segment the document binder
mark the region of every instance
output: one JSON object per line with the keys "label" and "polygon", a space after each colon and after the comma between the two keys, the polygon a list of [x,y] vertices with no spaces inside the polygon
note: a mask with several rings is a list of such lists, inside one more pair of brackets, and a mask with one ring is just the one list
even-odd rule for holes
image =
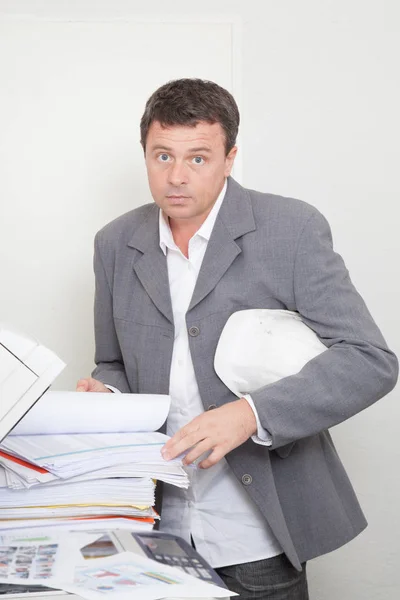
{"label": "document binder", "polygon": [[0,443],[13,428],[39,399],[49,387],[65,366],[64,362],[53,352],[34,340],[23,335],[9,330],[0,326]]}

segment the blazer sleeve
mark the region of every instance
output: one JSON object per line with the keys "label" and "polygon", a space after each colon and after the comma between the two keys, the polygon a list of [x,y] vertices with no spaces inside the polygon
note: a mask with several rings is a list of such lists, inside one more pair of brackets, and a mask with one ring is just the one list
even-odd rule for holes
{"label": "blazer sleeve", "polygon": [[130,389],[126,374],[122,355],[114,324],[113,313],[112,284],[107,274],[101,255],[101,249],[100,232],[95,237],[94,262],[95,284],[94,319],[95,341],[95,359],[96,367],[91,375],[105,384],[112,386],[122,392],[129,393]]}
{"label": "blazer sleeve", "polygon": [[398,363],[395,355],[389,350],[381,333],[372,318],[363,300],[351,282],[348,272],[341,257],[333,251],[331,232],[327,220],[316,210],[308,220],[300,236],[294,263],[293,283],[296,308],[306,324],[313,329],[328,349],[307,363],[299,373],[282,379],[252,392],[252,397],[262,425],[272,436],[271,450],[304,438],[316,434],[341,422],[361,411],[388,393],[395,385],[398,375]]}

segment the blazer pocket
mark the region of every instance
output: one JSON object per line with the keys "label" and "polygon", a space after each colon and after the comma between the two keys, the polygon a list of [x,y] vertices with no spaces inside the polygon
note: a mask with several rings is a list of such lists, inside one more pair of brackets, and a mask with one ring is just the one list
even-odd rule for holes
{"label": "blazer pocket", "polygon": [[290,443],[275,449],[275,451],[280,457],[281,458],[287,458],[291,452],[296,442],[297,441],[294,441]]}

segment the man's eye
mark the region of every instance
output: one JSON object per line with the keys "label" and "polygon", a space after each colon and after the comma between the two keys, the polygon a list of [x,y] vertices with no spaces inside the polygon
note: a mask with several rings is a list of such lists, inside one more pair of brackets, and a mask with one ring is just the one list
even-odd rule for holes
{"label": "man's eye", "polygon": [[165,153],[163,153],[159,155],[159,160],[162,162],[168,162],[169,158],[169,155]]}
{"label": "man's eye", "polygon": [[193,162],[196,164],[202,164],[204,163],[204,159],[200,156],[197,156],[193,158]]}

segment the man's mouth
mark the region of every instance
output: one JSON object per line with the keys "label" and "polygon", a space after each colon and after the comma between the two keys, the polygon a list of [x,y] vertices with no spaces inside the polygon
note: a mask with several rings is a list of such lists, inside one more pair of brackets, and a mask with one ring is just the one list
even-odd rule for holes
{"label": "man's mouth", "polygon": [[167,195],[166,197],[170,204],[180,205],[185,203],[187,199],[191,198],[190,197],[181,195]]}

